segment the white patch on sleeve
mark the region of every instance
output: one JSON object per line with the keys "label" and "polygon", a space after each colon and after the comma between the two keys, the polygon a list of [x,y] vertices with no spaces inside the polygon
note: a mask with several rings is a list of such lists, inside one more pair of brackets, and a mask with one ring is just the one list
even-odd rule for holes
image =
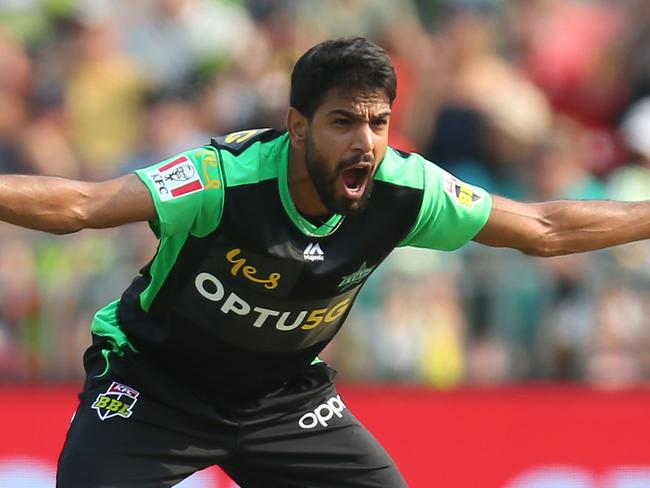
{"label": "white patch on sleeve", "polygon": [[177,198],[203,190],[204,187],[200,177],[195,167],[192,163],[185,155],[160,167],[156,170],[147,173],[147,177],[152,181],[158,191],[159,198],[162,202]]}

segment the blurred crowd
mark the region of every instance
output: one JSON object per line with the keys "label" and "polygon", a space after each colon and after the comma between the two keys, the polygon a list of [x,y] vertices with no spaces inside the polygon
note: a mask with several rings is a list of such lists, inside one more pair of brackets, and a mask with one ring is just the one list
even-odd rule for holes
{"label": "blurred crowd", "polygon": [[[468,182],[505,196],[526,200],[603,198],[629,200],[650,199],[650,3],[642,0],[456,0],[4,0],[0,2],[0,172],[50,175],[93,180],[112,178],[208,142],[209,136],[252,127],[284,127],[291,67],[301,53],[324,38],[364,35],[388,49],[398,72],[398,93],[391,129],[391,145],[420,153]],[[637,243],[606,251],[551,259],[533,259],[514,251],[490,249],[472,243],[454,254],[410,249],[398,250],[372,277],[338,339],[323,354],[347,379],[422,383],[439,388],[527,381],[579,381],[610,388],[646,383],[650,375],[650,244]],[[60,237],[0,225],[0,379],[13,381],[81,378],[81,353],[90,342],[89,323],[94,311],[117,296],[155,252],[156,242],[145,223]]]}

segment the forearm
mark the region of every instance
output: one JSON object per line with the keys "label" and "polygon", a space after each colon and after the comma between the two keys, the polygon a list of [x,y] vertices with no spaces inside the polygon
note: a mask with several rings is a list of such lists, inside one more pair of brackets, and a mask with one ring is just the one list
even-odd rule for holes
{"label": "forearm", "polygon": [[650,201],[638,202],[594,201],[558,201],[537,204],[540,208],[544,230],[542,237],[541,255],[552,256],[595,250],[650,238]]}
{"label": "forearm", "polygon": [[132,222],[152,220],[157,217],[151,193],[135,173],[102,182],[83,182],[54,177],[6,175],[0,177],[0,220],[24,227],[60,234],[70,233],[86,228],[102,228],[113,227]]}
{"label": "forearm", "polygon": [[83,208],[88,196],[84,191],[85,183],[55,177],[39,176],[4,175],[0,177],[0,220],[24,227],[58,234],[62,234],[74,232],[84,228],[84,217]]}
{"label": "forearm", "polygon": [[487,223],[474,240],[480,243],[496,247],[510,247],[534,256],[554,256],[594,250],[650,238],[650,201],[640,202],[596,201],[555,201],[536,203],[523,203],[495,196],[493,200],[493,208]]}

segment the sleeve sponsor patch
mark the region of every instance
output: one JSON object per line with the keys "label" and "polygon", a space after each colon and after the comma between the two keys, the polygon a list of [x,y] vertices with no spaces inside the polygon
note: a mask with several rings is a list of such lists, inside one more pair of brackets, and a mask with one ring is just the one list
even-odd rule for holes
{"label": "sleeve sponsor patch", "polygon": [[186,156],[182,156],[160,167],[156,170],[148,172],[147,175],[154,184],[158,191],[158,197],[162,202],[177,198],[203,190],[204,187],[200,177],[193,163]]}
{"label": "sleeve sponsor patch", "polygon": [[481,200],[483,196],[475,192],[473,188],[450,175],[445,175],[444,187],[445,191],[451,195],[464,207],[471,209],[475,203]]}

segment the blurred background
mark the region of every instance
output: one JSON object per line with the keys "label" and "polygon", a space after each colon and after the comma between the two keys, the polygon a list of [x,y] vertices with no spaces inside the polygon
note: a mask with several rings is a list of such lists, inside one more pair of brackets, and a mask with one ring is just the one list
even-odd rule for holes
{"label": "blurred background", "polygon": [[[528,201],[548,199],[650,199],[650,1],[637,0],[0,0],[0,173],[42,174],[92,180],[113,178],[208,142],[210,136],[254,127],[284,128],[291,66],[306,49],[328,37],[366,36],[388,49],[398,72],[398,94],[393,113],[391,144],[399,149],[418,152],[458,177],[497,194]],[[650,488],[650,458],[647,451],[650,361],[650,243],[642,242],[605,251],[551,259],[533,259],[514,251],[490,249],[471,243],[455,253],[403,249],[396,252],[370,279],[342,332],[322,356],[340,371],[340,389],[347,404],[394,456],[411,487],[471,488]],[[89,323],[96,310],[118,296],[155,252],[157,242],[145,223],[60,237],[0,224],[0,487],[52,488],[56,461],[83,377],[81,355],[90,342]],[[182,484],[186,488],[234,488],[225,475],[214,469],[197,474]]]}
{"label": "blurred background", "polygon": [[[642,0],[577,1],[561,0],[464,1],[408,0],[1,0],[0,5],[0,172],[42,174],[94,180],[112,178],[206,143],[210,136],[253,127],[284,127],[291,66],[305,50],[325,38],[353,35],[366,36],[388,49],[398,72],[398,97],[394,109],[391,144],[401,149],[418,152],[466,181],[502,195],[523,200],[600,198],[630,200],[650,198],[650,3]],[[529,382],[580,382],[614,389],[647,383],[650,371],[650,243],[637,243],[608,251],[542,260],[471,244],[459,252],[449,253],[405,249],[395,253],[368,283],[343,331],[324,355],[346,380],[415,383],[436,389]],[[82,379],[81,356],[90,341],[89,325],[93,312],[120,294],[155,251],[156,242],[145,223],[108,231],[88,231],[61,237],[0,225],[0,379],[8,382],[76,380]]]}

